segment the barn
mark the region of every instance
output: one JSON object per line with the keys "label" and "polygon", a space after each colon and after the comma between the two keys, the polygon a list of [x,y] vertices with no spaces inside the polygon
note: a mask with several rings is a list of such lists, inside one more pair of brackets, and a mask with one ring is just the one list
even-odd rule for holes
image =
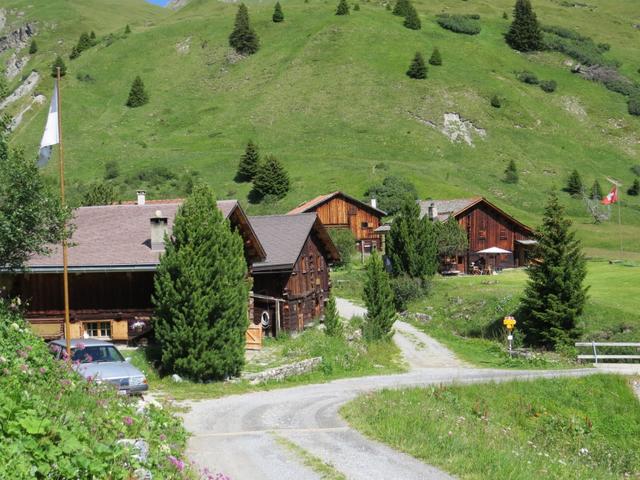
{"label": "barn", "polygon": [[339,255],[326,229],[316,213],[293,214],[250,217],[250,222],[266,253],[266,259],[254,262],[252,266],[253,284],[254,322],[261,322],[268,334],[275,335],[280,331],[300,331],[316,318],[322,315],[325,302],[328,298],[330,289],[329,265],[339,259]]}
{"label": "barn", "polygon": [[[536,244],[534,231],[483,197],[473,197],[464,199],[419,201],[421,217],[426,217],[433,221],[445,221],[453,216],[467,233],[468,243],[468,249],[455,258],[446,259],[442,269],[446,273],[479,273],[484,271],[484,267],[510,268],[526,265],[531,254],[532,248]],[[477,252],[495,247],[511,253],[497,254],[483,254]]]}
{"label": "barn", "polygon": [[[69,243],[69,281],[71,338],[91,337],[108,339],[119,342],[133,342],[151,331],[153,277],[164,247],[164,233],[171,230],[181,200],[148,202],[141,194],[137,203],[77,208],[74,212],[75,231]],[[25,272],[0,274],[0,285],[4,285],[12,296],[19,295],[27,304],[26,316],[37,333],[48,339],[60,338],[63,334],[64,313],[61,248],[55,248],[50,256],[36,256],[30,259]],[[245,254],[248,265],[264,259],[266,255],[242,208],[235,199],[217,202],[218,208],[229,221],[232,228],[236,228],[244,240]]]}
{"label": "barn", "polygon": [[342,228],[349,229],[354,233],[359,251],[369,252],[373,249],[381,250],[383,241],[383,235],[375,230],[381,226],[381,220],[387,213],[377,208],[375,199],[372,199],[371,204],[361,201],[342,192],[337,191],[332,193],[321,195],[309,201],[303,203],[288,213],[292,215],[303,213],[315,212],[324,226],[328,228]]}

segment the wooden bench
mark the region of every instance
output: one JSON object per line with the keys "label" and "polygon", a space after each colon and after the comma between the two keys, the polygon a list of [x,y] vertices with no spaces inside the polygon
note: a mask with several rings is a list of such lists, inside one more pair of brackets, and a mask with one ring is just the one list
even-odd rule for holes
{"label": "wooden bench", "polygon": [[632,347],[640,350],[640,343],[634,342],[576,342],[575,345],[577,348],[582,347],[588,347],[592,348],[592,354],[584,354],[576,356],[578,360],[593,360],[596,365],[601,360],[640,360],[640,353],[635,355],[633,354],[598,354],[597,347]]}

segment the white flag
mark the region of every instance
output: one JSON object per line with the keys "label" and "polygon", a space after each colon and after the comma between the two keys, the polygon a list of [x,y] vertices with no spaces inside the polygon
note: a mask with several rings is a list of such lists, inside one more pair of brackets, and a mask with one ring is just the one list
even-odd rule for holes
{"label": "white flag", "polygon": [[51,156],[52,146],[59,144],[60,140],[58,124],[58,109],[57,80],[55,80],[54,88],[44,133],[41,140],[38,164],[41,167],[47,164]]}

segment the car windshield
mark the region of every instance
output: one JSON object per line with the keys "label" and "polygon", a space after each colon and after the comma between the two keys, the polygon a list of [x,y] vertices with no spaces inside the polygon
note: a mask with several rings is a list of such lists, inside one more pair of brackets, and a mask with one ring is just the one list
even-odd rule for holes
{"label": "car windshield", "polygon": [[104,345],[106,346],[86,346],[82,349],[78,348],[74,349],[72,357],[72,361],[78,361],[82,363],[120,362],[124,361],[124,359],[117,349],[113,346]]}

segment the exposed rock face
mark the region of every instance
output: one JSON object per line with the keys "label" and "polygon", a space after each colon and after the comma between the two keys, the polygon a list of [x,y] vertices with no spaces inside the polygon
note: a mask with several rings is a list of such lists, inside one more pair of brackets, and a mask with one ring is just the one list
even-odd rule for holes
{"label": "exposed rock face", "polygon": [[187,37],[186,39],[176,44],[176,50],[179,55],[186,55],[190,52],[191,37]]}
{"label": "exposed rock face", "polygon": [[168,4],[167,3],[167,8],[169,8],[173,10],[177,10],[183,7],[187,4],[189,0],[170,0]]}
{"label": "exposed rock face", "polygon": [[8,131],[12,132],[18,128],[22,121],[26,113],[31,110],[34,105],[40,105],[46,103],[46,97],[43,95],[37,95],[32,98],[31,102],[26,106],[14,117],[12,119],[8,126]]}
{"label": "exposed rock face", "polygon": [[28,56],[20,57],[15,53],[13,53],[6,63],[5,76],[10,80],[18,76],[30,58]]}
{"label": "exposed rock face", "polygon": [[30,38],[36,34],[36,29],[34,23],[26,23],[25,25],[11,32],[6,35],[0,36],[0,54],[10,49],[20,50],[26,46]]}
{"label": "exposed rock face", "polygon": [[6,23],[6,10],[4,9],[0,9],[0,34],[2,31]]}
{"label": "exposed rock face", "polygon": [[35,88],[39,82],[40,76],[38,72],[33,71],[30,74],[20,86],[0,103],[0,111],[27,95],[31,93]]}
{"label": "exposed rock face", "polygon": [[486,135],[486,130],[475,126],[471,121],[465,120],[457,113],[444,113],[444,124],[441,132],[449,138],[454,143],[463,141],[470,146],[473,146],[473,140],[472,135],[474,134],[484,138]]}

